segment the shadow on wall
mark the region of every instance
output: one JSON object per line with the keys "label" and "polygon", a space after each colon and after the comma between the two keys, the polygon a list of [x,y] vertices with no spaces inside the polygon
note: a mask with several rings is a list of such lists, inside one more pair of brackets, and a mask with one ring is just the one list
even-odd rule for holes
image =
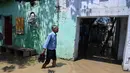
{"label": "shadow on wall", "polygon": [[[37,6],[32,7],[31,8],[29,4],[23,5],[25,6],[21,5],[17,5],[18,8],[16,10],[21,13],[21,17],[22,15],[25,19],[25,31],[24,35],[18,35],[15,33],[15,29],[13,33],[14,39],[14,45],[27,48],[31,48],[36,49],[39,53],[42,49],[42,45],[44,42],[43,38],[44,38],[48,37],[47,36],[49,32],[50,34],[51,30],[50,26],[53,24],[54,24],[54,16],[56,11],[55,10],[55,0],[41,0],[39,1],[39,5],[38,7],[39,7],[36,12],[34,10],[35,14],[37,11],[36,17],[37,15],[38,20],[37,21],[39,25],[39,27],[35,28],[37,27],[30,27],[30,25],[29,25],[27,20],[28,18],[27,12],[28,13],[29,11],[33,11],[29,9],[33,9],[37,8]],[[45,34],[45,37],[44,36]]]}
{"label": "shadow on wall", "polygon": [[[54,23],[54,17],[56,13],[55,14],[56,10],[55,5],[55,0],[41,0],[39,4],[40,6],[40,8],[38,10],[38,16],[40,24],[39,22],[40,26],[40,29],[41,27],[40,32],[41,36],[40,37],[41,39],[45,38],[46,39],[48,34],[51,32],[51,25],[55,24]],[[42,42],[39,42],[43,44],[40,45],[39,46],[43,45],[44,41],[45,40],[38,40]],[[45,36],[45,37],[42,36],[46,35]]]}
{"label": "shadow on wall", "polygon": [[126,5],[129,9],[130,7],[130,0],[126,0]]}
{"label": "shadow on wall", "polygon": [[[44,33],[42,34],[47,36],[49,32],[50,34],[51,30],[50,26],[53,24],[54,24],[54,16],[56,13],[55,14],[56,10],[55,5],[55,0],[51,1],[53,0],[43,0],[41,1],[40,2],[40,8],[38,10],[38,15],[40,23],[41,25],[42,23],[41,28],[42,26],[42,32],[41,33]],[[43,31],[44,31],[45,32],[43,32]]]}
{"label": "shadow on wall", "polygon": [[[88,4],[90,3],[93,4],[94,0],[66,0],[66,7],[69,7],[71,12],[71,16],[74,21],[76,21],[76,17],[81,15],[81,12],[86,13],[87,9],[87,5]],[[88,16],[90,13],[89,11]],[[85,3],[86,3],[87,3],[86,5]]]}

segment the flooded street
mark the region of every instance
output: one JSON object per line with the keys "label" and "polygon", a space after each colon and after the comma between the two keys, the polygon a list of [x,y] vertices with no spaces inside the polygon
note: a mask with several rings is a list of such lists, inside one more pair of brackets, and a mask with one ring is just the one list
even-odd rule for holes
{"label": "flooded street", "polygon": [[73,62],[74,61],[69,61],[58,59],[57,63],[57,67],[53,68],[51,68],[51,63],[48,65],[46,69],[41,69],[42,63],[37,63],[33,65],[27,66],[23,68],[20,68],[16,65],[14,65],[14,69],[13,67],[11,71],[11,69],[9,70],[5,70],[5,72],[3,68],[6,66],[10,66],[13,64],[1,63],[0,66],[0,73],[9,73],[7,72],[14,73],[130,73],[130,72],[123,71],[121,65],[113,64],[102,62],[94,61],[90,60],[86,60],[84,59]]}

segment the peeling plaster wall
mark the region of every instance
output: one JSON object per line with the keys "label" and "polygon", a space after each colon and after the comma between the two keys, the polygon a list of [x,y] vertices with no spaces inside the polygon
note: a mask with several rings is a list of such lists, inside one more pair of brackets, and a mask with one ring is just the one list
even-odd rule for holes
{"label": "peeling plaster wall", "polygon": [[[18,2],[14,2],[14,1],[9,5],[5,4],[5,5],[0,7],[0,14],[5,16],[10,15],[12,15],[12,22],[13,26],[15,26],[16,22],[16,17],[23,17],[25,21],[24,24],[25,26],[24,31],[24,35],[17,35],[15,30],[15,28],[12,28],[13,30],[12,34],[13,44],[14,45],[27,48],[31,48],[36,49],[38,53],[41,53],[43,49],[42,50],[42,46],[49,32],[50,34],[51,30],[51,25],[56,23],[56,19],[55,16],[56,18],[55,2],[54,0],[53,1],[49,0],[51,1],[45,0],[40,0],[40,2],[37,1],[35,6],[33,7],[31,7],[29,2],[23,3],[23,4]],[[38,16],[38,21],[39,27],[37,28],[30,27],[30,25],[29,25],[27,20],[29,16],[29,13],[33,11],[34,13],[35,11],[37,18]]]}
{"label": "peeling plaster wall", "polygon": [[[110,0],[102,2],[101,2],[98,0],[59,0],[60,6],[60,11],[58,14],[56,11],[56,7],[55,9],[56,3],[57,0],[40,0],[40,2],[38,1],[35,7],[30,7],[30,5],[28,2],[24,4],[20,4],[17,2],[13,2],[12,4],[8,6],[0,7],[0,14],[5,15],[12,15],[13,21],[13,25],[15,25],[15,18],[21,16],[25,18],[25,31],[24,35],[16,35],[15,30],[14,28],[13,35],[13,45],[21,46],[24,47],[28,48],[32,48],[36,49],[39,53],[42,51],[42,47],[41,47],[44,42],[44,41],[47,36],[47,34],[51,32],[51,25],[54,24],[60,25],[59,26],[59,32],[57,37],[58,42],[57,47],[57,56],[61,58],[70,59],[72,59],[76,52],[75,52],[78,48],[75,47],[76,26],[77,22],[77,17],[91,16],[95,16],[112,15],[129,15],[130,9],[127,7],[129,7],[128,0]],[[39,20],[38,20],[40,27],[36,29],[30,28],[28,22],[27,24],[27,20],[28,16],[31,11],[34,11],[36,14]]]}
{"label": "peeling plaster wall", "polygon": [[[109,15],[115,15],[116,16],[116,15],[129,15],[130,14],[130,10],[129,7],[127,6],[129,4],[127,3],[128,1],[127,0],[108,0],[108,1],[104,1],[102,2],[100,0],[60,0],[60,6],[61,6],[61,13],[64,13],[64,17],[60,17],[62,19],[63,18],[62,25],[60,25],[60,27],[64,27],[64,26],[67,26],[69,28],[71,27],[71,32],[72,30],[75,30],[73,33],[75,33],[75,34],[73,34],[73,36],[72,36],[72,34],[70,36],[68,34],[67,37],[64,37],[64,38],[67,38],[69,36],[69,37],[73,37],[72,39],[74,40],[71,40],[72,43],[73,43],[73,44],[71,44],[74,49],[73,51],[75,52],[73,53],[73,57],[76,57],[77,53],[78,50],[77,49],[78,49],[78,47],[74,47],[78,45],[75,43],[75,45],[73,45],[74,44],[73,41],[75,42],[75,37],[73,37],[74,36],[76,35],[76,24],[77,24],[77,17],[86,17],[86,16],[109,16]],[[64,25],[64,21],[66,21],[65,24],[69,24],[69,26],[68,25]],[[70,20],[66,21],[66,19],[70,19]],[[62,33],[65,33],[65,31],[62,32]],[[73,22],[73,24],[71,22]],[[71,49],[71,46],[70,49]],[[65,6],[65,5],[67,5]],[[75,25],[73,26],[73,25]],[[72,28],[72,27],[74,27]],[[66,1],[66,2],[65,2]],[[70,18],[71,18],[71,19]],[[65,20],[64,19],[65,19]],[[61,22],[61,21],[60,21]],[[62,29],[61,29],[62,30]],[[60,46],[61,46],[61,45]]]}

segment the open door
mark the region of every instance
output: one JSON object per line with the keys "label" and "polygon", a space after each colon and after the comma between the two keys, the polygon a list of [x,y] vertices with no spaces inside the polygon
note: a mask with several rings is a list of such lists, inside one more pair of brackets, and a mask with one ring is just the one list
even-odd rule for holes
{"label": "open door", "polygon": [[129,14],[128,20],[127,31],[126,38],[124,51],[123,56],[123,61],[122,66],[123,64],[123,70],[129,70],[130,72],[130,16]]}
{"label": "open door", "polygon": [[[89,36],[89,39],[90,43],[88,44],[89,48],[88,46],[86,53],[84,50],[82,52],[82,49],[87,48],[85,47],[79,48],[80,39],[81,41],[82,37],[80,36],[80,32],[82,28],[81,29],[81,24],[79,23],[84,22],[84,24],[88,25],[88,24],[92,25],[93,21],[94,20],[96,20],[94,19],[101,16],[97,16],[91,17],[91,16],[89,17],[77,17],[76,33],[75,38],[75,45],[74,54],[73,56],[74,60],[80,59],[80,54],[84,54],[84,51],[85,53],[85,55],[83,55],[83,58],[86,59],[99,61],[106,62],[111,62],[115,64],[120,64],[122,63],[125,69],[124,70],[128,69],[128,67],[130,71],[130,49],[129,51],[130,45],[130,30],[127,28],[130,28],[130,16],[128,19],[128,16],[109,16],[111,19],[116,19],[116,21],[114,20],[112,21],[114,22],[113,33],[109,41],[107,42],[109,42],[105,48],[108,48],[104,50],[106,51],[102,53],[104,54],[102,56],[101,51],[102,47],[102,42],[99,41],[101,44],[101,45],[95,45],[95,44],[97,42],[96,40],[94,44],[90,42],[94,42],[93,39],[92,38],[94,38],[92,34],[99,35],[100,35],[100,37],[96,37],[97,41],[98,40],[104,40],[103,34],[100,34],[98,33],[101,32],[104,32],[105,27],[97,26],[97,28],[96,27],[96,25],[92,27],[95,28],[96,28],[96,29],[94,32],[96,31],[96,33],[92,33],[92,32],[92,31],[90,33],[90,31],[88,32]],[[108,31],[112,25],[113,24],[109,24],[109,29],[107,29],[107,33]],[[123,59],[123,64],[122,62]],[[89,26],[91,27],[93,26],[91,26]],[[90,29],[92,30],[94,29]],[[100,30],[98,30],[99,28]],[[86,41],[85,43],[87,43]],[[102,28],[102,31],[101,29]],[[98,32],[97,31],[98,31],[100,31]],[[90,37],[91,36],[91,39]]]}
{"label": "open door", "polygon": [[76,31],[75,39],[75,43],[74,47],[75,47],[73,55],[73,60],[77,60],[78,56],[78,48],[79,46],[78,47],[79,41],[79,31],[80,33],[79,29],[80,30],[79,26],[80,28],[79,22],[80,24],[80,20],[81,19],[77,18]]}
{"label": "open door", "polygon": [[5,16],[4,19],[4,45],[12,45],[12,17],[10,16]]}

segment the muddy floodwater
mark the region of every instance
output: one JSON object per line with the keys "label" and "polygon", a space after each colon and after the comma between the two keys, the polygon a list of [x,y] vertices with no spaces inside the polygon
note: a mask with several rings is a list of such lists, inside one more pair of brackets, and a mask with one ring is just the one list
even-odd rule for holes
{"label": "muddy floodwater", "polygon": [[21,67],[15,64],[4,63],[0,62],[0,73],[9,73],[7,72],[14,73],[130,73],[130,72],[127,72],[122,70],[122,66],[118,64],[107,63],[103,62],[90,60],[84,59],[79,60],[74,62],[73,61],[69,61],[58,59],[57,63],[57,67],[53,68],[51,68],[51,63],[48,65],[46,69],[41,69],[42,63],[38,63],[31,65],[20,68]]}

